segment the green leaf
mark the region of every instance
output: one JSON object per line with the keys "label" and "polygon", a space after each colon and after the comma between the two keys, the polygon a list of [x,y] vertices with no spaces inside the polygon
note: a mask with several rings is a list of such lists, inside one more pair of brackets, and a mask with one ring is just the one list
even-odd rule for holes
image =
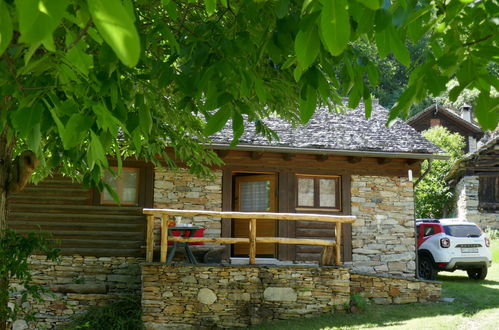
{"label": "green leaf", "polygon": [[367,65],[367,71],[369,82],[370,82],[372,86],[376,86],[379,82],[379,74],[378,69],[370,60],[369,63]]}
{"label": "green leaf", "polygon": [[215,13],[216,9],[216,6],[217,0],[204,0],[204,2],[206,9],[207,14],[211,16],[211,15]]}
{"label": "green leaf", "polygon": [[365,112],[365,118],[368,119],[371,117],[372,111],[372,100],[371,95],[368,89],[366,87],[364,90],[363,100],[364,98]]}
{"label": "green leaf", "polygon": [[476,105],[474,111],[478,121],[483,130],[488,130],[493,131],[497,129],[499,121],[499,97],[491,97],[488,92],[482,91],[481,92],[476,102]]}
{"label": "green leaf", "polygon": [[308,122],[315,112],[317,100],[317,95],[315,90],[310,86],[304,85],[302,89],[299,108],[300,110],[300,118],[302,123],[305,124]]}
{"label": "green leaf", "polygon": [[134,17],[130,16],[129,12],[125,9],[120,0],[88,0],[88,7],[94,22],[99,32],[103,38],[110,46],[114,51],[119,59],[126,65],[133,68],[138,62],[140,55],[140,39],[134,24]]}
{"label": "green leaf", "polygon": [[235,147],[238,143],[239,139],[242,135],[244,131],[244,121],[242,115],[237,111],[232,110],[232,121],[233,139],[231,143],[231,147]]}
{"label": "green leaf", "polygon": [[390,26],[388,29],[390,41],[389,42],[391,50],[399,62],[408,67],[410,66],[410,55],[402,40],[397,32],[393,26]]}
{"label": "green leaf", "polygon": [[89,170],[92,170],[96,164],[104,167],[108,167],[108,163],[104,149],[98,136],[92,131],[90,131],[91,137],[90,146],[87,152],[87,158]]}
{"label": "green leaf", "polygon": [[297,59],[298,65],[301,69],[301,72],[305,71],[315,60],[319,54],[320,46],[320,42],[316,25],[314,24],[308,24],[305,30],[300,30],[297,35],[295,41],[294,47]]}
{"label": "green leaf", "polygon": [[37,103],[34,107],[29,107],[19,109],[12,113],[11,117],[12,123],[14,127],[18,133],[20,137],[25,137],[29,135],[33,127],[40,123],[43,115],[44,108],[41,104]]}
{"label": "green leaf", "polygon": [[376,10],[380,8],[383,2],[383,0],[356,0],[359,2],[363,5],[372,10]]}
{"label": "green leaf", "polygon": [[333,56],[337,56],[341,54],[347,46],[350,39],[350,25],[348,9],[348,5],[346,0],[337,0],[333,1],[329,0],[322,0],[323,7],[320,16],[320,27],[325,46],[325,47]]}
{"label": "green leaf", "polygon": [[139,115],[139,120],[140,126],[144,135],[149,135],[152,129],[152,118],[151,113],[149,108],[145,106],[140,106],[138,111]]}
{"label": "green leaf", "polygon": [[13,31],[12,23],[11,19],[7,5],[4,1],[0,1],[0,57],[6,49],[10,43],[12,39]]}
{"label": "green leaf", "polygon": [[66,124],[64,132],[61,136],[64,146],[66,150],[77,146],[81,144],[94,122],[92,118],[79,113],[74,113],[71,117]]}
{"label": "green leaf", "polygon": [[142,146],[142,136],[139,128],[138,127],[132,131],[132,138],[135,149],[138,155],[139,154],[140,154]]}
{"label": "green leaf", "polygon": [[16,5],[19,18],[19,30],[21,34],[20,41],[33,45],[48,41],[51,37],[53,32],[59,24],[64,14],[69,1],[70,0],[49,1],[51,0],[23,0],[21,1],[16,1]]}
{"label": "green leaf", "polygon": [[66,55],[66,59],[71,63],[82,73],[87,76],[90,68],[93,67],[93,57],[82,50],[80,45],[76,45],[69,50]]}
{"label": "green leaf", "polygon": [[278,19],[281,19],[286,16],[287,13],[289,9],[290,1],[291,0],[279,0],[276,6],[275,11],[276,15]]}
{"label": "green leaf", "polygon": [[231,111],[228,107],[224,107],[216,112],[215,114],[208,119],[206,126],[204,130],[204,134],[207,136],[210,136],[223,128],[230,117],[231,115]]}
{"label": "green leaf", "polygon": [[388,55],[390,51],[390,47],[388,34],[387,29],[385,29],[379,32],[376,32],[375,37],[377,47],[380,58],[384,58]]}

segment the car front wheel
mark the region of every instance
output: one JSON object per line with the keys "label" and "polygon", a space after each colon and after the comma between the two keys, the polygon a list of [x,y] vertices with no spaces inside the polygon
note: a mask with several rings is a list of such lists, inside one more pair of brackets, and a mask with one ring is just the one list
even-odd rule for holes
{"label": "car front wheel", "polygon": [[433,264],[433,262],[430,257],[424,255],[419,257],[418,267],[419,277],[423,279],[430,280],[435,280],[438,272],[435,268]]}
{"label": "car front wheel", "polygon": [[487,274],[487,267],[484,266],[484,267],[467,270],[467,273],[470,279],[480,280],[484,280]]}

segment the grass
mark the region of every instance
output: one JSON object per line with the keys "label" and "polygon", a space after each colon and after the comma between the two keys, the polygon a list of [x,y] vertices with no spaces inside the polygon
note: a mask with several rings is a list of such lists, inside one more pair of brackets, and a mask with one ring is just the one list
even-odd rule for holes
{"label": "grass", "polygon": [[420,304],[391,305],[387,306],[381,305],[369,305],[364,313],[350,314],[338,312],[323,317],[288,321],[279,321],[256,326],[250,329],[284,329],[288,330],[297,329],[361,329],[365,328],[376,329],[382,328],[391,329],[496,329],[499,323],[499,240],[495,239],[492,243],[493,264],[489,271],[487,278],[483,281],[476,281],[469,279],[465,271],[456,271],[452,273],[439,272],[438,280],[443,282],[442,296],[455,298],[454,302],[444,302]]}

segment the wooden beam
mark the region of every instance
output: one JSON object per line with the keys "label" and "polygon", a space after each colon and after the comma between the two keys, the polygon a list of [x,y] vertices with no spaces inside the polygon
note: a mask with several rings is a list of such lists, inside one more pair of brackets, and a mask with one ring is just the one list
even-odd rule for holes
{"label": "wooden beam", "polygon": [[355,222],[356,216],[344,215],[311,214],[307,213],[281,213],[259,212],[223,212],[217,211],[195,210],[158,209],[143,208],[143,213],[147,215],[159,215],[166,214],[170,216],[186,216],[190,217],[197,216],[245,219],[251,219],[255,218],[259,220],[262,219],[286,220],[303,221],[301,220],[330,222],[351,223]]}
{"label": "wooden beam", "polygon": [[328,155],[317,155],[316,157],[317,161],[322,162],[326,161],[329,157]]}
{"label": "wooden beam", "polygon": [[284,153],[282,156],[283,159],[287,161],[291,161],[295,156],[294,154],[290,153]]}
{"label": "wooden beam", "polygon": [[349,156],[347,160],[350,163],[355,164],[353,163],[358,163],[362,161],[362,157],[353,156]]}
{"label": "wooden beam", "polygon": [[161,227],[160,254],[160,262],[165,263],[166,263],[167,259],[168,239],[168,222],[169,218],[168,215],[162,215]]}
{"label": "wooden beam", "polygon": [[229,150],[225,149],[221,150],[218,150],[216,151],[217,155],[221,158],[223,158],[227,156],[229,152]]}
{"label": "wooden beam", "polygon": [[249,238],[250,242],[249,249],[249,264],[252,265],[256,263],[256,219],[251,219],[249,223]]}
{"label": "wooden beam", "polygon": [[377,161],[377,163],[381,165],[390,163],[393,160],[390,158],[378,158]]}
{"label": "wooden beam", "polygon": [[146,261],[148,262],[152,262],[153,260],[154,246],[154,215],[148,215],[147,218],[147,225],[146,246]]}
{"label": "wooden beam", "polygon": [[336,265],[341,265],[341,223],[337,223],[336,226],[336,230],[335,234],[336,238],[336,244],[335,248],[336,252],[336,261],[335,259]]}
{"label": "wooden beam", "polygon": [[261,159],[262,155],[263,157],[263,152],[252,151],[251,154],[251,158],[255,160]]}
{"label": "wooden beam", "polygon": [[419,159],[409,159],[405,162],[409,165],[412,165],[420,161]]}

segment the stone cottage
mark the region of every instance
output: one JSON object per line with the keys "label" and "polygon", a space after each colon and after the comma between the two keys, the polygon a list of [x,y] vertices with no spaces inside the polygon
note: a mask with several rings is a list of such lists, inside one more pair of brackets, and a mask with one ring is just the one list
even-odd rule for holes
{"label": "stone cottage", "polygon": [[[294,126],[277,118],[264,120],[279,136],[279,140],[270,141],[255,133],[255,125],[249,122],[236,147],[230,147],[232,136],[230,124],[212,137],[211,145],[225,164],[213,170],[213,177],[209,179],[194,176],[184,169],[155,168],[150,164],[136,160],[126,160],[123,164],[123,174],[118,178],[106,178],[119,194],[122,203],[119,207],[109,194],[86,188],[62,176],[51,177],[36,185],[31,185],[9,200],[9,226],[21,232],[43,230],[60,240],[61,262],[52,263],[37,255],[32,261],[35,281],[46,285],[56,293],[44,303],[38,316],[52,327],[87,306],[115,299],[124,294],[138,294],[141,289],[140,264],[145,258],[145,219],[141,208],[198,209],[220,211],[263,211],[352,215],[358,218],[353,225],[344,225],[342,232],[342,260],[355,271],[372,274],[395,275],[413,279],[415,272],[414,199],[412,177],[419,177],[422,160],[439,158],[437,148],[404,122],[398,119],[391,127],[385,126],[389,111],[374,103],[371,119],[366,120],[363,106],[340,115],[323,108],[318,110],[306,126]],[[325,223],[301,221],[270,221],[264,226],[259,226],[258,236],[275,236],[305,238],[334,238],[334,227]],[[317,263],[322,249],[313,246],[297,245],[261,244],[257,249],[257,257],[267,263]],[[205,228],[204,235],[210,237],[237,237],[247,235],[247,227],[229,219],[195,217],[189,221]],[[247,258],[248,246],[226,246],[224,257],[228,262]],[[211,246],[198,246],[203,250]]]}
{"label": "stone cottage", "polygon": [[499,229],[499,132],[496,131],[485,137],[485,140],[478,150],[469,154],[455,163],[448,176],[449,184],[456,188],[457,204],[456,211],[458,217],[465,218],[476,223],[483,229],[488,228]]}

